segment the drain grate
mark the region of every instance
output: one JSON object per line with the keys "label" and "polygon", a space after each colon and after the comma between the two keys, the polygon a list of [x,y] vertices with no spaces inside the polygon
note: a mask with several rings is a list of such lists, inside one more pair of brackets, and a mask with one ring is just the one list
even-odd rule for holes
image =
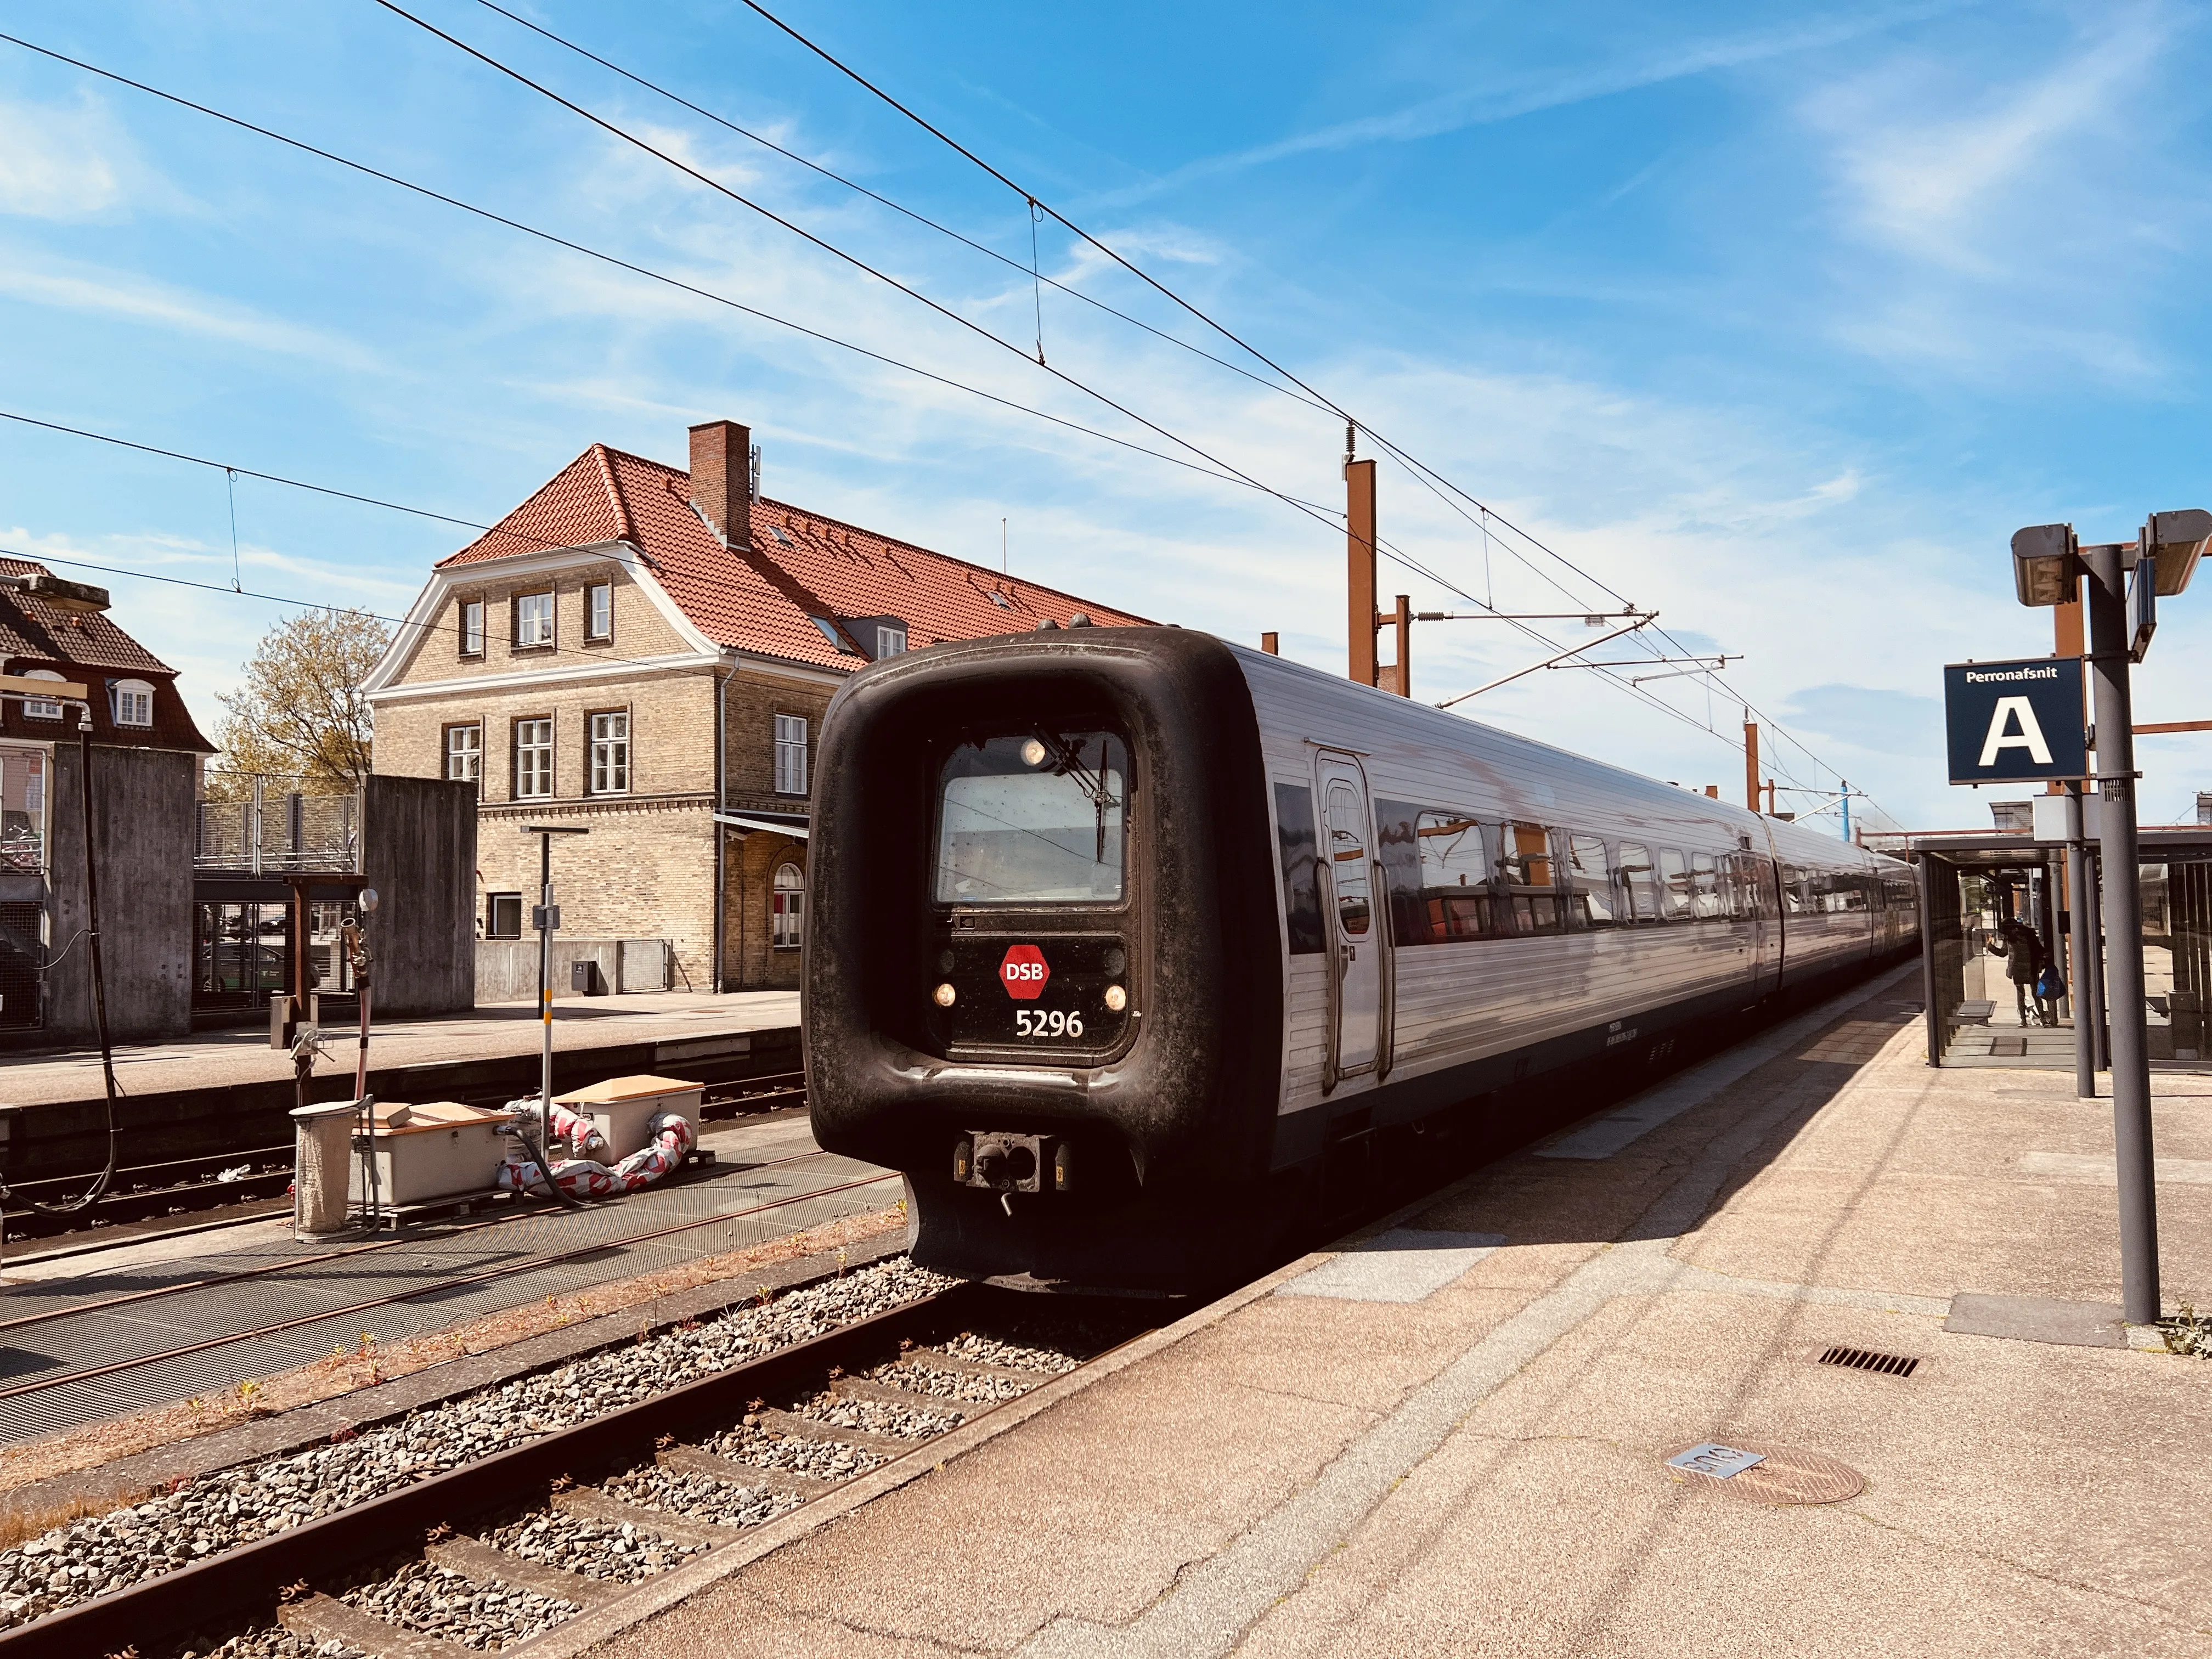
{"label": "drain grate", "polygon": [[1918,1358],[1894,1355],[1839,1346],[1828,1347],[1820,1357],[1818,1363],[1902,1377],[1911,1376],[1921,1362]]}

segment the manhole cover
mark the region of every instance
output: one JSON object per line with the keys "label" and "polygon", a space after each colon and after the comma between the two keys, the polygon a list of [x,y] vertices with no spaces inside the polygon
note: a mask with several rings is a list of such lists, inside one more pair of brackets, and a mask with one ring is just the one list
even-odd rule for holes
{"label": "manhole cover", "polygon": [[[1692,1472],[1666,1471],[1679,1482],[1707,1487],[1738,1498],[1772,1504],[1822,1504],[1838,1502],[1857,1495],[1864,1488],[1863,1476],[1843,1463],[1817,1452],[1739,1438],[1719,1443],[1729,1449],[1763,1455],[1760,1462],[1724,1479]],[[1705,1443],[1690,1443],[1664,1454],[1669,1459]]]}

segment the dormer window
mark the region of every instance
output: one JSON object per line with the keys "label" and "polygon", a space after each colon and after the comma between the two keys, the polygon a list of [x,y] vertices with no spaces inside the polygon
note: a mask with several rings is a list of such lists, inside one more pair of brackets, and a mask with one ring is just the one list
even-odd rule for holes
{"label": "dormer window", "polygon": [[878,660],[905,653],[908,647],[907,630],[902,626],[878,624],[875,631],[876,647],[874,656]]}
{"label": "dormer window", "polygon": [[113,682],[111,686],[111,710],[114,724],[118,726],[149,728],[153,726],[153,687],[147,682],[133,679]]}
{"label": "dormer window", "polygon": [[[59,720],[63,716],[63,707],[60,702],[27,696],[23,705],[23,711],[27,718]],[[34,680],[58,683],[64,683],[64,677],[58,672],[44,669],[33,669],[27,672],[23,678]]]}

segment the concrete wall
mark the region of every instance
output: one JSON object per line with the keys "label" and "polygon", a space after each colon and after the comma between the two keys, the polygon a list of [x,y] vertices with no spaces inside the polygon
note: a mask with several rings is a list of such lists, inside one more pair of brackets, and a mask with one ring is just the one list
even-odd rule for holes
{"label": "concrete wall", "polygon": [[[551,986],[556,999],[566,999],[580,994],[572,990],[572,963],[588,957],[598,963],[602,982],[609,992],[669,989],[671,967],[665,941],[574,938],[556,933],[551,951]],[[539,945],[534,933],[518,939],[477,940],[475,946],[477,996],[481,1003],[534,1001],[537,995]]]}
{"label": "concrete wall", "polygon": [[466,1011],[476,1004],[475,911],[477,838],[475,793],[469,786],[426,779],[377,775],[368,779],[363,815],[363,874],[380,899],[371,925],[374,1012],[396,1016]]}
{"label": "concrete wall", "polygon": [[[92,754],[94,852],[99,886],[106,1008],[111,1039],[120,1042],[184,1035],[191,1030],[192,866],[197,758],[187,752],[94,746]],[[58,742],[52,770],[49,924],[46,1033],[47,1040],[88,1043],[95,1038],[89,950],[81,933],[88,925],[79,748]]]}

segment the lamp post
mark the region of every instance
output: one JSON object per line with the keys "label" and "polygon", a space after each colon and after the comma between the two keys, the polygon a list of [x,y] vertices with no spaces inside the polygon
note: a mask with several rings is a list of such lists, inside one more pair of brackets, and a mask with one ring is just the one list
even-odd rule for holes
{"label": "lamp post", "polygon": [[2212,514],[2196,509],[2150,514],[2136,542],[2081,545],[2069,524],[2025,527],[2012,538],[2017,596],[2025,606],[2069,603],[2087,578],[2096,780],[2101,799],[2102,916],[2118,936],[2107,941],[2106,962],[2124,1311],[2130,1324],[2154,1324],[2161,1314],[2148,1048],[2130,670],[2146,653],[2154,624],[2156,598],[2183,592],[2212,538]]}

